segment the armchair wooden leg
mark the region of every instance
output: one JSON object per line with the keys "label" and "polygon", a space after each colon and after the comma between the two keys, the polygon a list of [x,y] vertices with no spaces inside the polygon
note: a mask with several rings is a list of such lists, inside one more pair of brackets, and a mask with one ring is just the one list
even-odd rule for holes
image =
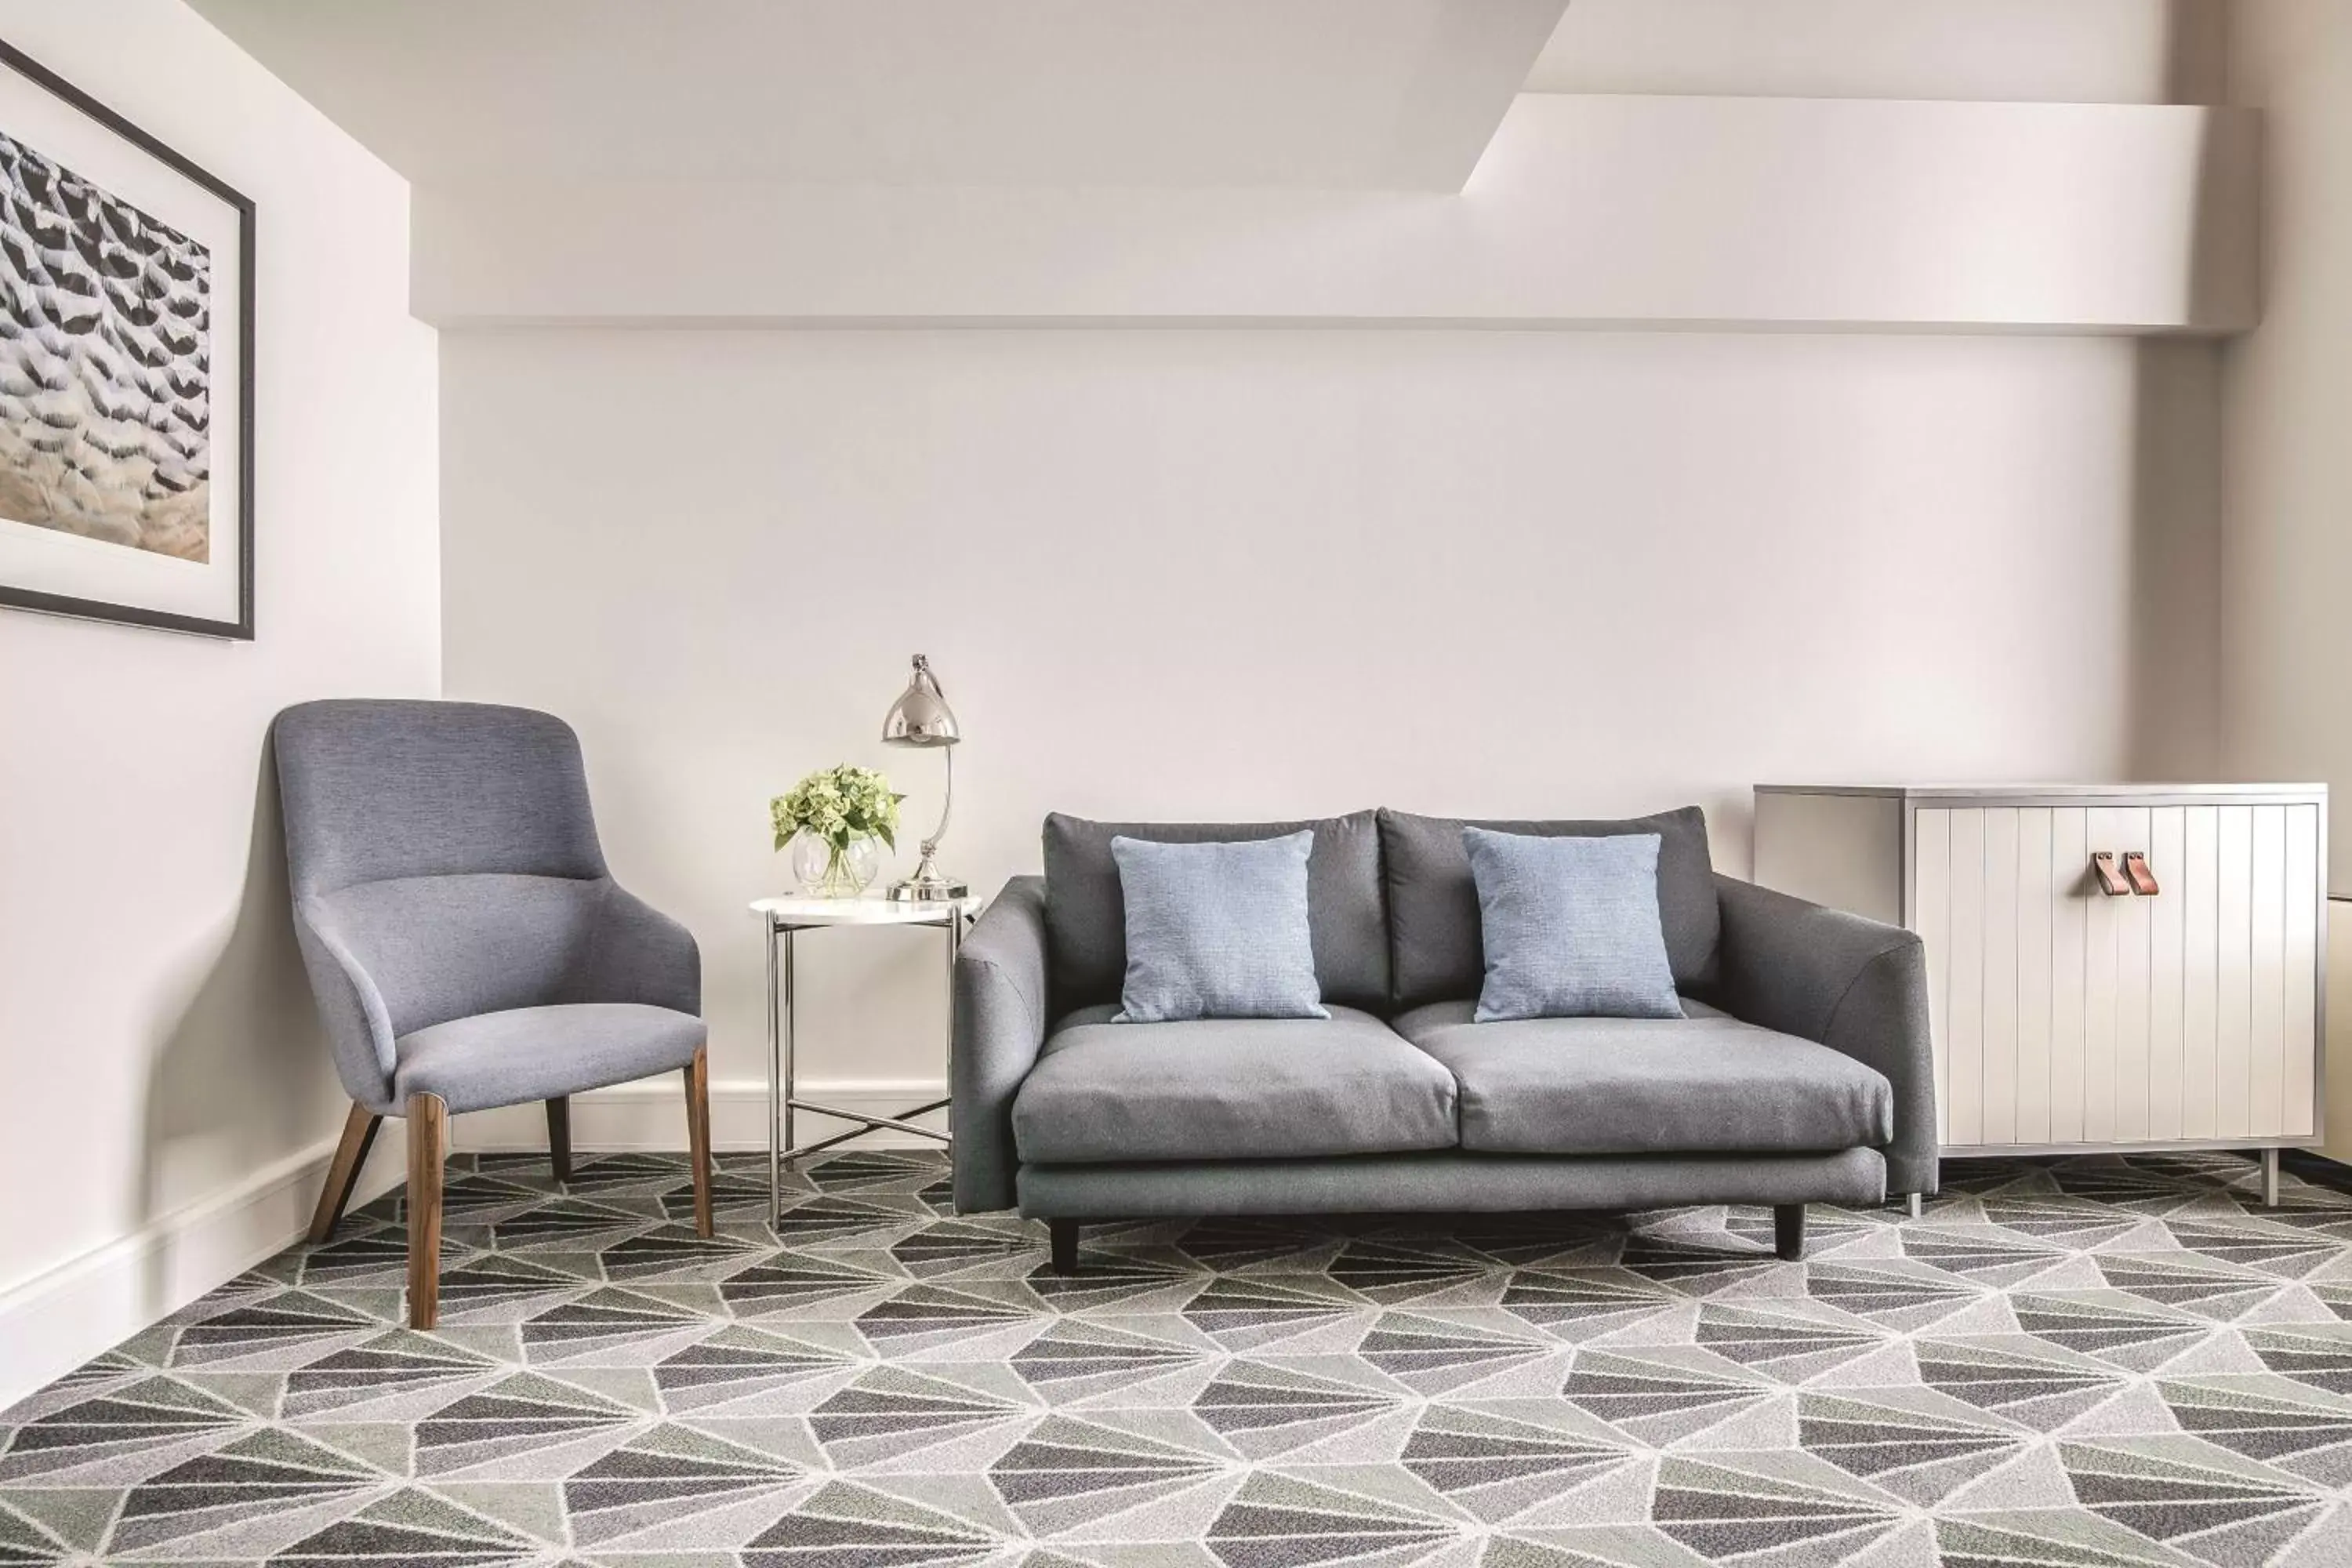
{"label": "armchair wooden leg", "polygon": [[308,1237],[313,1246],[328,1241],[347,1205],[358,1176],[381,1124],[382,1117],[354,1103],[351,1110],[317,1204]]}
{"label": "armchair wooden leg", "polygon": [[1774,1209],[1776,1252],[1779,1258],[1788,1260],[1801,1260],[1804,1250],[1806,1209],[1804,1204],[1776,1205]]}
{"label": "armchair wooden leg", "polygon": [[1078,1268],[1079,1223],[1074,1219],[1053,1218],[1048,1220],[1050,1261],[1049,1266],[1052,1272],[1059,1276],[1075,1275]]}
{"label": "armchair wooden leg", "polygon": [[411,1328],[421,1331],[435,1329],[437,1320],[438,1269],[442,1213],[443,1166],[446,1138],[446,1107],[440,1096],[422,1093],[410,1096],[406,1107],[409,1158],[407,1191],[408,1282]]}
{"label": "armchair wooden leg", "polygon": [[551,1163],[553,1178],[560,1184],[568,1184],[572,1178],[571,1135],[568,1097],[558,1097],[545,1101]]}
{"label": "armchair wooden leg", "polygon": [[713,1208],[707,1061],[707,1049],[698,1049],[690,1064],[684,1069],[690,1157],[694,1186],[694,1210],[697,1234],[706,1238],[713,1236]]}

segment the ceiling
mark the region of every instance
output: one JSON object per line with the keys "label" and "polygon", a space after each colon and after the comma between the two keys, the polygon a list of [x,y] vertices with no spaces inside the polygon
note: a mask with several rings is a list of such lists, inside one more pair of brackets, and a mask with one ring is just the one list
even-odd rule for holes
{"label": "ceiling", "polygon": [[416,184],[505,179],[749,180],[950,185],[1297,186],[1455,190],[1463,184],[1559,20],[1567,0],[191,0],[223,32]]}

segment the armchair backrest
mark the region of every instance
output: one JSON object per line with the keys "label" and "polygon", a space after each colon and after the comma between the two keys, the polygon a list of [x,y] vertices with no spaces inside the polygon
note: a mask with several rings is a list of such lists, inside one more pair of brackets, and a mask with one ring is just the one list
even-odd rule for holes
{"label": "armchair backrest", "polygon": [[551,715],[519,708],[442,701],[341,700],[304,703],[281,712],[275,727],[290,874],[296,899],[367,881],[478,872],[598,879],[607,873],[592,817],[580,746],[571,728]]}
{"label": "armchair backrest", "polygon": [[572,1001],[593,944],[599,913],[612,888],[594,827],[578,741],[568,725],[549,714],[516,708],[439,701],[331,700],[300,704],[278,715],[275,735],[296,929],[346,1088],[360,1102],[380,1106],[389,1095],[396,1037],[478,1012]]}

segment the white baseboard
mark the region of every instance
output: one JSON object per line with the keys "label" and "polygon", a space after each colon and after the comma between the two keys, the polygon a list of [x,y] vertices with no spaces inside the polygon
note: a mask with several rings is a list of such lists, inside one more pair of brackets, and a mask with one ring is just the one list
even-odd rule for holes
{"label": "white baseboard", "polygon": [[[41,1271],[0,1293],[0,1410],[295,1243],[308,1224],[336,1142],[330,1138],[253,1173],[229,1187],[149,1221],[134,1232]],[[573,1097],[572,1135],[577,1150],[683,1150],[686,1141],[682,1084],[649,1079]],[[803,1079],[800,1098],[885,1116],[945,1097],[940,1080]],[[755,1151],[767,1147],[767,1096],[764,1079],[714,1082],[710,1089],[714,1148]],[[452,1130],[452,1148],[471,1152],[538,1151],[547,1147],[543,1111],[534,1104],[457,1117]],[[405,1130],[398,1117],[386,1117],[354,1194],[354,1207],[401,1184],[405,1174]],[[803,1112],[794,1133],[803,1142],[849,1127],[847,1122]],[[928,1146],[925,1141],[886,1130],[868,1134],[861,1147]],[[936,1112],[921,1121],[943,1126]]]}
{"label": "white baseboard", "polygon": [[[683,1150],[686,1142],[683,1085],[674,1078],[641,1080],[573,1096],[570,1106],[572,1144],[578,1151]],[[894,1118],[906,1109],[946,1098],[946,1086],[939,1079],[802,1079],[797,1098]],[[766,1081],[762,1079],[716,1080],[709,1086],[713,1147],[721,1150],[764,1150],[768,1144]],[[452,1123],[452,1149],[467,1152],[544,1151],[547,1134],[543,1110],[535,1103],[459,1116]],[[849,1122],[801,1112],[793,1134],[802,1142],[848,1129]],[[858,1141],[859,1147],[936,1146],[909,1135],[881,1129]],[[922,1125],[945,1125],[942,1114],[916,1119]]]}
{"label": "white baseboard", "polygon": [[[132,1336],[290,1245],[307,1227],[337,1141],[331,1138],[257,1170],[235,1184],[149,1221],[130,1234],[37,1273],[0,1293],[0,1410]],[[405,1134],[397,1119],[385,1120],[352,1201],[355,1207],[404,1180]]]}

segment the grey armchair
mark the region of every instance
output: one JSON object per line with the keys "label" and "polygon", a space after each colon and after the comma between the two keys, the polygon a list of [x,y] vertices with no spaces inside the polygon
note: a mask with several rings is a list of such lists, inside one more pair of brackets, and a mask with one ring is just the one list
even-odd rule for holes
{"label": "grey armchair", "polygon": [[577,738],[561,720],[529,710],[454,702],[331,700],[298,705],[278,716],[275,735],[296,932],[342,1084],[354,1101],[310,1230],[314,1244],[332,1234],[383,1115],[405,1115],[409,1125],[408,1247],[411,1326],[430,1330],[436,1321],[442,1174],[449,1114],[544,1100],[555,1178],[570,1180],[568,1095],[671,1069],[684,1073],[698,1232],[712,1234],[707,1075],[698,948],[685,929],[619,888],[608,871],[595,834]]}

